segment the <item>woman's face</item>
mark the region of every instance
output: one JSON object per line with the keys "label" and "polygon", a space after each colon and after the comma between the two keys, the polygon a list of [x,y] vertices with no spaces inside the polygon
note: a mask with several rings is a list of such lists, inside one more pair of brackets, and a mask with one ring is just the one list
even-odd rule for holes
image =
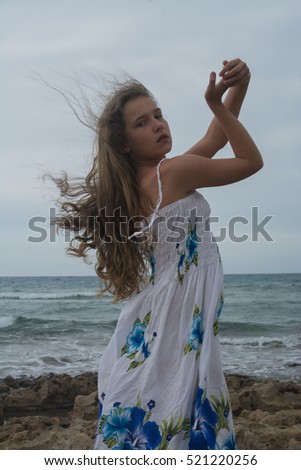
{"label": "woman's face", "polygon": [[155,102],[150,97],[140,96],[127,102],[124,107],[123,114],[125,126],[125,142],[124,149],[126,153],[130,152],[132,156],[138,160],[143,161],[157,160],[162,157],[172,149],[172,139],[167,121],[163,118],[161,110]]}

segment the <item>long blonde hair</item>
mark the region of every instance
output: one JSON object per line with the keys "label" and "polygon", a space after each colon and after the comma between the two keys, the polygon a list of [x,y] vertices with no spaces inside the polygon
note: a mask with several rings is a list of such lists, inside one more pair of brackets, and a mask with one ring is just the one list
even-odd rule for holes
{"label": "long blonde hair", "polygon": [[55,222],[59,229],[70,231],[74,235],[66,252],[87,259],[87,251],[95,248],[97,261],[95,267],[96,272],[101,280],[101,292],[107,291],[114,295],[114,302],[130,297],[134,292],[139,291],[145,280],[148,270],[145,244],[129,240],[128,236],[135,231],[135,225],[138,215],[142,213],[140,205],[143,195],[139,187],[134,163],[130,153],[125,153],[123,149],[124,143],[124,129],[123,110],[126,103],[130,100],[140,96],[145,96],[154,99],[151,93],[139,82],[133,79],[128,79],[121,84],[117,84],[107,99],[102,112],[96,123],[96,137],[92,168],[84,179],[70,179],[65,172],[61,178],[53,178],[60,190],[61,196],[59,200],[60,212]]}

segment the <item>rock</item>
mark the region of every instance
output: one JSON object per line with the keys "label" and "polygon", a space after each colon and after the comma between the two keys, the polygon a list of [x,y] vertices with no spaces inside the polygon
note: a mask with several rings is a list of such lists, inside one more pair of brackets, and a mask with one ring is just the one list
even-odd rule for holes
{"label": "rock", "polygon": [[3,383],[6,385],[10,388],[14,388],[16,385],[17,380],[15,379],[11,376],[8,376],[4,378]]}
{"label": "rock", "polygon": [[[284,409],[301,409],[301,396],[300,391],[301,387],[297,387],[295,388],[290,385],[275,381],[269,381],[265,380],[242,388],[238,395],[240,406],[240,411],[246,409],[255,410],[259,408],[261,410],[271,412],[275,412]],[[286,392],[288,386],[290,390],[295,390],[292,392]]]}
{"label": "rock", "polygon": [[77,417],[86,420],[90,420],[92,421],[97,420],[98,412],[98,402],[97,391],[96,391],[87,396],[80,395],[76,397],[72,414],[73,418]]}
{"label": "rock", "polygon": [[[87,373],[72,377],[65,374],[57,375],[52,374],[35,378],[29,378],[15,379],[9,375],[2,382],[3,386],[0,390],[0,439],[0,449],[21,449],[25,450],[42,449],[91,449],[93,445],[93,439],[96,427],[98,410],[96,385],[97,377],[95,373]],[[72,431],[70,428],[72,422]]]}
{"label": "rock", "polygon": [[236,437],[239,449],[247,449],[262,450],[271,449],[275,450],[288,449],[301,449],[301,386],[290,382],[280,382],[273,380],[252,381],[248,380],[245,382],[241,382],[241,389],[235,387],[233,391],[229,384],[231,399],[233,394],[233,409]]}
{"label": "rock", "polygon": [[97,378],[95,373],[86,373],[75,377],[71,377],[65,374],[58,375],[42,376],[35,379],[21,379],[18,381],[9,376],[4,379],[4,384],[10,388],[2,393],[3,401],[3,408],[4,416],[7,417],[18,415],[24,415],[52,410],[53,412],[67,410],[72,410],[76,396],[81,395],[87,395],[96,389]]}

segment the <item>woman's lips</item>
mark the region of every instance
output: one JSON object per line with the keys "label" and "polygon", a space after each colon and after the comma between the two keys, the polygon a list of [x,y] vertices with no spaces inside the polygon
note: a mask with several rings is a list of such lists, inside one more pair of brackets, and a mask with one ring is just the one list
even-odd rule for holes
{"label": "woman's lips", "polygon": [[158,142],[160,142],[166,139],[169,139],[169,136],[166,134],[161,134],[157,141]]}

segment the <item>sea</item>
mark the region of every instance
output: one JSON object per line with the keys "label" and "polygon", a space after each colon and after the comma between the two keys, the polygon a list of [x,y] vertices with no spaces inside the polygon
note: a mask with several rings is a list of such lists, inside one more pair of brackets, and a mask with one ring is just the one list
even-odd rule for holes
{"label": "sea", "polygon": [[[99,281],[96,276],[73,277],[0,277],[0,380],[9,375],[15,378],[53,373],[64,373],[74,376],[84,372],[96,372],[99,360],[111,337],[123,304],[113,304],[111,295],[99,296]],[[301,384],[301,274],[226,274],[224,279],[225,289],[225,302],[220,320],[220,335],[223,367],[225,374],[239,374],[257,377],[293,381]]]}

